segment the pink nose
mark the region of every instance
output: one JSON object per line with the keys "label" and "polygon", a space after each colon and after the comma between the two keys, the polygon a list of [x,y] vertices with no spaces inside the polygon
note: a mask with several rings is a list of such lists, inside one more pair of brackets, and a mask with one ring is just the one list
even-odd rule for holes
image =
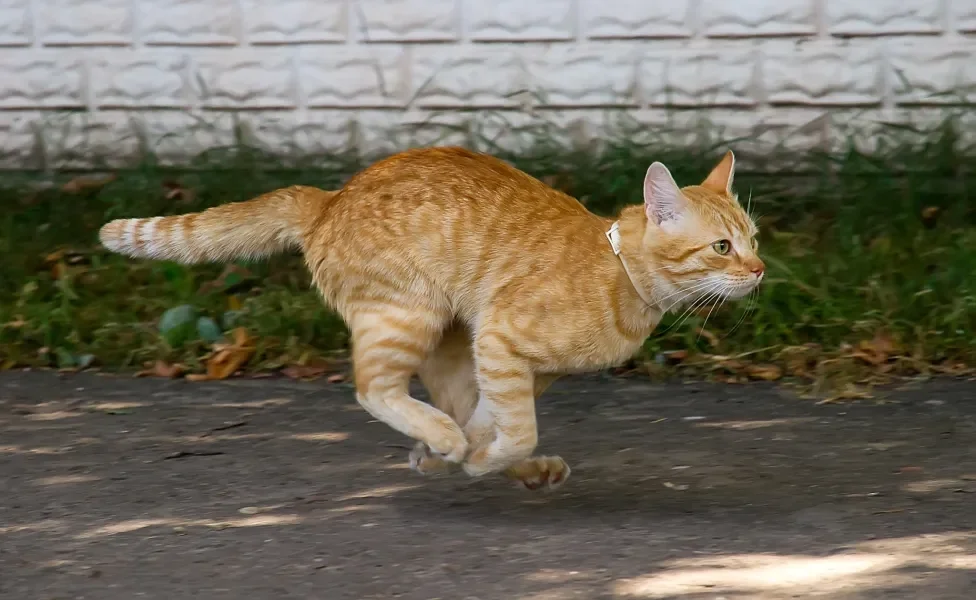
{"label": "pink nose", "polygon": [[758,278],[763,276],[764,272],[764,264],[760,263],[758,265],[754,266],[750,269],[753,274]]}

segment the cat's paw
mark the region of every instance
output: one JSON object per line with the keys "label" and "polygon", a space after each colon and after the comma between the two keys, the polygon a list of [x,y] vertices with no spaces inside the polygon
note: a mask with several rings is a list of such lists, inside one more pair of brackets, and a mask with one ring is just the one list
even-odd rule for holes
{"label": "cat's paw", "polygon": [[440,456],[432,452],[428,446],[422,442],[417,442],[409,454],[409,463],[411,469],[422,475],[431,475],[449,473],[452,469],[451,464]]}
{"label": "cat's paw", "polygon": [[533,491],[543,489],[552,490],[560,486],[569,478],[571,470],[568,464],[559,456],[535,456],[520,462],[504,471],[503,475],[525,489]]}

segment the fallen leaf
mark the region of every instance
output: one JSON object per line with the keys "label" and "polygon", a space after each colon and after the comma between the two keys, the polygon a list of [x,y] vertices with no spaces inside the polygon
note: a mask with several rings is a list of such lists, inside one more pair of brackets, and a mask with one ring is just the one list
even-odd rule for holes
{"label": "fallen leaf", "polygon": [[192,373],[186,375],[185,380],[192,382],[198,382],[207,381],[211,379],[207,374],[201,373]]}
{"label": "fallen leaf", "polygon": [[878,366],[887,362],[889,358],[897,353],[897,347],[893,339],[884,332],[879,332],[870,340],[863,340],[858,344],[857,349],[852,352],[850,356],[860,359],[865,362],[874,366]]}
{"label": "fallen leaf", "polygon": [[61,186],[61,191],[68,193],[79,193],[85,191],[100,189],[117,178],[116,174],[107,174],[105,175],[92,175],[75,177]]}
{"label": "fallen leaf", "polygon": [[207,361],[207,375],[209,379],[224,379],[230,376],[248,361],[254,352],[253,340],[244,328],[238,327],[232,333],[233,344],[214,344],[214,353]]}
{"label": "fallen leaf", "polygon": [[755,379],[769,381],[774,381],[779,379],[782,377],[783,373],[782,369],[776,365],[768,364],[756,364],[750,365],[746,368],[746,373],[750,378]]}
{"label": "fallen leaf", "polygon": [[341,374],[335,374],[328,377],[327,380],[328,383],[342,383],[345,379],[345,375]]}
{"label": "fallen leaf", "polygon": [[145,377],[149,376],[154,377],[175,378],[182,374],[184,370],[183,366],[179,364],[170,364],[161,360],[157,360],[150,368],[137,372],[135,377]]}

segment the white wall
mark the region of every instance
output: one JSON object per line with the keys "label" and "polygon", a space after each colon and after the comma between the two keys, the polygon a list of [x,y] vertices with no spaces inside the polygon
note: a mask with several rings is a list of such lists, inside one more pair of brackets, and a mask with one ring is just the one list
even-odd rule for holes
{"label": "white wall", "polygon": [[[947,102],[946,93],[959,93],[968,103],[976,100],[976,0],[0,0],[0,163],[63,166],[129,155],[147,148],[175,161],[209,146],[232,143],[235,127],[249,141],[282,151],[317,151],[356,143],[369,150],[390,148],[390,129],[431,120],[453,124],[474,117],[493,121],[494,131],[544,118],[574,138],[600,135],[606,109],[624,109],[650,132],[676,117],[678,124],[704,115],[727,128],[728,135],[757,135],[770,143],[788,136],[793,145],[821,144],[834,133],[831,123],[852,118],[903,120],[933,112],[925,107]],[[428,136],[395,138],[398,143],[431,143]],[[668,106],[703,109],[669,115]]]}

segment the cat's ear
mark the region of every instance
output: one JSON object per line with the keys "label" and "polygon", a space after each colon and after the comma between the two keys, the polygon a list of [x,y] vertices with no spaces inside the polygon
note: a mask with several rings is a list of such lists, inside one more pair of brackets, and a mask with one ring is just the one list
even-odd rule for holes
{"label": "cat's ear", "polygon": [[678,218],[686,209],[687,202],[668,169],[661,162],[655,162],[649,168],[646,174],[644,184],[644,197],[645,213],[648,219],[658,225]]}
{"label": "cat's ear", "polygon": [[713,169],[703,182],[701,186],[720,194],[731,194],[732,187],[735,171],[735,158],[733,153],[730,149],[718,164]]}

